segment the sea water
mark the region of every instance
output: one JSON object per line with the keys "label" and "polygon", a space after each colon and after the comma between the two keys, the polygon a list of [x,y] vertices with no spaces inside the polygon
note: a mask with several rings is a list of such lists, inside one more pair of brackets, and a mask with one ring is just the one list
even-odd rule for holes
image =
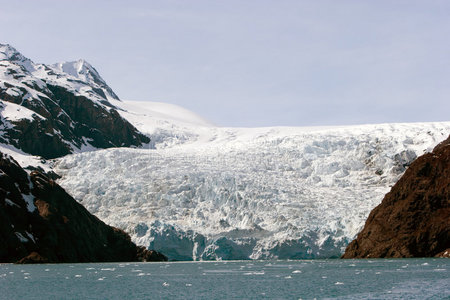
{"label": "sea water", "polygon": [[330,260],[264,261],[183,262],[149,263],[48,264],[44,265],[18,265],[6,264],[0,265],[0,299],[6,299],[311,299],[315,298],[322,299],[332,298],[341,299],[450,299],[450,259],[398,259],[342,260]]}

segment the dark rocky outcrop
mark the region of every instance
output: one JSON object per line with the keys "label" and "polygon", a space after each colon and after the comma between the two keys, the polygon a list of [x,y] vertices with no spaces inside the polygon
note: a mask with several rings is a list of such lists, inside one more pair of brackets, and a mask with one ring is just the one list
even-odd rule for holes
{"label": "dark rocky outcrop", "polygon": [[107,225],[87,211],[82,205],[78,203],[57,184],[43,174],[37,171],[33,171],[29,174],[23,169],[10,157],[0,152],[0,262],[39,263],[80,262],[146,261],[157,261],[168,260],[164,255],[135,245],[124,231]]}
{"label": "dark rocky outcrop", "polygon": [[49,90],[51,91],[59,106],[66,113],[75,121],[75,126],[73,130],[74,134],[79,137],[83,137],[89,140],[91,145],[98,148],[122,147],[139,146],[150,141],[150,139],[144,135],[139,133],[136,128],[120,116],[116,109],[112,107],[106,108],[95,104],[88,98],[81,96],[77,96],[62,87],[52,85],[48,85]]}
{"label": "dark rocky outcrop", "polygon": [[432,153],[428,153],[420,157],[413,162],[402,177],[385,197],[380,205],[375,208],[370,214],[362,231],[358,234],[357,238],[348,245],[343,258],[393,258],[416,257],[450,257],[450,138],[436,146]]}

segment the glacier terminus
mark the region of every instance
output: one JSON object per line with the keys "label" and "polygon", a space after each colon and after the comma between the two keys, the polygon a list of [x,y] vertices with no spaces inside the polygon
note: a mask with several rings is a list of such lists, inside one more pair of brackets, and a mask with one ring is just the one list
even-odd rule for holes
{"label": "glacier terminus", "polygon": [[320,127],[219,128],[193,113],[174,105],[150,102],[110,101],[120,109],[120,114],[142,132],[150,136],[153,140],[143,148],[114,148],[68,155],[56,161],[55,171],[63,177],[58,182],[90,211],[107,223],[128,231],[135,243],[160,251],[173,260],[283,259],[322,258],[338,257],[362,227],[370,211],[375,207],[416,157],[430,150],[447,136],[450,129],[450,122]]}

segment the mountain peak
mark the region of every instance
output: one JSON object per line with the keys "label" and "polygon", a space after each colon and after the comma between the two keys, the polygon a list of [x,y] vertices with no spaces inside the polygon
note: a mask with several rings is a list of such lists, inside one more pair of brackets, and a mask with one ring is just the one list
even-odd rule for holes
{"label": "mountain peak", "polygon": [[64,62],[56,63],[51,66],[59,71],[80,79],[87,80],[89,81],[95,78],[100,78],[100,76],[96,70],[85,59],[79,59],[75,61]]}
{"label": "mountain peak", "polygon": [[107,100],[120,100],[116,94],[112,90],[103,79],[94,67],[84,59],[79,59],[75,61],[63,62],[50,65],[40,64],[36,64],[22,54],[9,44],[0,44],[0,61],[4,61],[22,68],[23,72],[41,79],[48,79],[57,74],[59,74],[50,80],[57,80],[62,78],[63,81],[66,80],[66,86],[75,90],[79,90],[78,84],[81,84],[100,98],[100,101]]}
{"label": "mountain peak", "polygon": [[106,83],[95,68],[88,62],[84,59],[79,59],[75,61],[63,62],[57,63],[50,66],[53,69],[58,72],[64,73],[89,84],[95,83],[100,87],[104,89],[109,96],[114,99],[119,100],[119,99]]}
{"label": "mountain peak", "polygon": [[0,60],[7,60],[12,59],[18,55],[18,54],[21,55],[15,48],[8,44],[0,44]]}
{"label": "mountain peak", "polygon": [[15,48],[8,44],[0,44],[0,60],[6,60],[16,64],[20,65],[26,69],[27,71],[32,72],[36,70],[34,63],[29,59],[24,56],[18,51]]}

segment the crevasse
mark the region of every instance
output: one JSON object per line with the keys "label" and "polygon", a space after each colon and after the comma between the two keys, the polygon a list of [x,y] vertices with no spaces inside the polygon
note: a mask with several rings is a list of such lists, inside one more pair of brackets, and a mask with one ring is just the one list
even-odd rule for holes
{"label": "crevasse", "polygon": [[[280,258],[284,259],[338,257],[361,228],[370,211],[375,207],[416,157],[430,150],[450,133],[450,123],[389,124],[319,128],[222,128],[175,123],[170,120],[163,122],[147,112],[146,117],[153,123],[151,135],[156,140],[151,149],[109,149],[66,156],[58,161],[55,171],[63,177],[58,182],[89,210],[107,223],[124,229],[130,233],[134,242],[162,252],[171,259],[180,260],[263,259]],[[146,125],[144,116],[139,124]]]}

